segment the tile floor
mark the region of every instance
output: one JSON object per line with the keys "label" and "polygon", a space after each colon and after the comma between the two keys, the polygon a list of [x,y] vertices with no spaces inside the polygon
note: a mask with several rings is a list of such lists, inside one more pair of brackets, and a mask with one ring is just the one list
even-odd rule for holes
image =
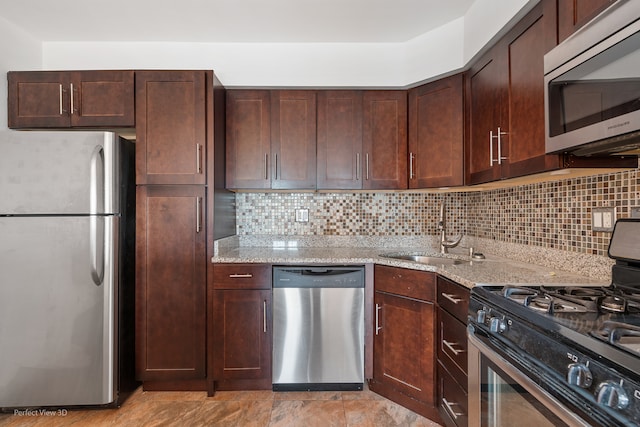
{"label": "tile floor", "polygon": [[81,427],[88,426],[216,426],[232,427],[259,426],[302,426],[306,427],[355,426],[361,427],[370,426],[380,427],[395,426],[437,427],[439,424],[418,415],[368,390],[357,392],[275,392],[267,391],[217,392],[214,397],[207,397],[206,392],[144,392],[139,388],[119,409],[72,411],[47,415],[24,415],[0,414],[0,426],[77,426]]}

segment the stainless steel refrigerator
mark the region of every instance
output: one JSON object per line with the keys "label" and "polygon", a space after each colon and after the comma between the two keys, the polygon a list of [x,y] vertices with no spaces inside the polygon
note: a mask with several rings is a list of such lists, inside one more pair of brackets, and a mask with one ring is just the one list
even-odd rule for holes
{"label": "stainless steel refrigerator", "polygon": [[135,230],[134,151],[132,143],[107,132],[30,132],[0,131],[0,408],[30,407],[117,406],[134,387],[134,240]]}

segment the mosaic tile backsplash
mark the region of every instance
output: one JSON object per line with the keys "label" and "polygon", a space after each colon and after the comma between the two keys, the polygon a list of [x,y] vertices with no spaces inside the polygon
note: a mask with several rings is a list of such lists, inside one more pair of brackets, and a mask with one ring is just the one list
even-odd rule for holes
{"label": "mosaic tile backsplash", "polygon": [[[597,175],[476,192],[430,193],[426,192],[368,193],[237,193],[236,198],[238,235],[325,236],[415,236],[436,235],[441,203],[445,202],[447,236],[463,233],[467,236],[503,242],[606,256],[610,233],[591,231],[591,209],[597,207],[617,207],[617,218],[631,216],[631,208],[640,207],[640,182],[639,169],[609,174]],[[295,209],[309,209],[309,222],[295,222]]]}

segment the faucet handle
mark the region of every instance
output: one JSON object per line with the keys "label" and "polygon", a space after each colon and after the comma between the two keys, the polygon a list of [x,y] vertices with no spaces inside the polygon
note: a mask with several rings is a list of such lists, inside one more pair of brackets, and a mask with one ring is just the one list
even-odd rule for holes
{"label": "faucet handle", "polygon": [[461,234],[451,239],[453,240],[444,240],[441,242],[442,246],[449,248],[453,248],[457,246],[461,241],[463,237],[463,234]]}

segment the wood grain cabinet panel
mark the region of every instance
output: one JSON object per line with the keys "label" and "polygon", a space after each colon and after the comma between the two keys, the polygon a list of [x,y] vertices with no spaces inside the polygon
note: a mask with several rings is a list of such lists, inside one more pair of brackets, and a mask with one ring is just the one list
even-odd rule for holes
{"label": "wood grain cabinet panel", "polygon": [[458,74],[409,90],[409,188],[428,188],[448,186],[459,186],[464,184],[464,132],[463,75]]}
{"label": "wood grain cabinet panel", "polygon": [[94,71],[46,71],[8,72],[8,124],[10,128],[50,128],[93,127],[97,128],[112,127],[131,127],[135,126],[134,103],[134,72],[130,70],[98,70]]}
{"label": "wood grain cabinet panel", "polygon": [[363,181],[362,189],[407,189],[407,122],[408,112],[406,91],[365,91],[363,95],[363,138],[362,143],[363,161],[362,172]]}
{"label": "wood grain cabinet panel", "polygon": [[138,184],[206,184],[207,135],[205,71],[141,71],[136,73],[136,116],[137,120],[136,131],[136,179]]}
{"label": "wood grain cabinet panel", "polygon": [[609,6],[613,4],[616,0],[558,0],[558,36],[560,43]]}
{"label": "wood grain cabinet panel", "polygon": [[[433,299],[435,295],[435,277],[433,273],[376,265],[374,269],[374,318],[374,331],[373,378],[369,384],[372,390],[426,417],[438,420],[438,413],[436,407],[436,363],[435,330],[436,314]],[[424,299],[425,295],[431,301]]]}
{"label": "wood grain cabinet panel", "polygon": [[205,186],[139,186],[137,190],[136,291],[136,370],[139,381],[205,379],[206,373],[206,233],[202,226]]}
{"label": "wood grain cabinet panel", "polygon": [[362,139],[362,92],[345,90],[341,91],[318,91],[317,122],[317,189],[362,189],[363,176],[362,171],[363,164]]}

